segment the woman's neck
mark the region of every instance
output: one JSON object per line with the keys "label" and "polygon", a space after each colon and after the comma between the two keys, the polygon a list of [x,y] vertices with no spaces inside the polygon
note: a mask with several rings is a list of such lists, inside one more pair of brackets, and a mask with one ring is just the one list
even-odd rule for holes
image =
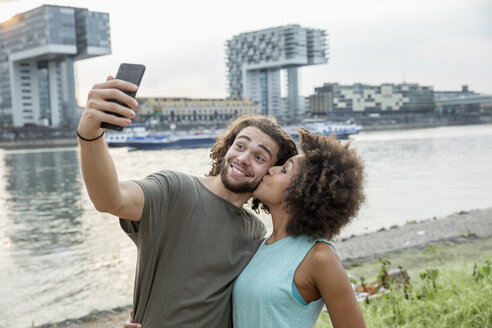
{"label": "woman's neck", "polygon": [[289,236],[287,232],[287,226],[290,220],[290,214],[286,213],[284,209],[279,207],[275,207],[273,208],[269,208],[271,214],[273,227],[273,231],[270,237],[266,242],[266,244],[271,244],[277,241],[285,238]]}

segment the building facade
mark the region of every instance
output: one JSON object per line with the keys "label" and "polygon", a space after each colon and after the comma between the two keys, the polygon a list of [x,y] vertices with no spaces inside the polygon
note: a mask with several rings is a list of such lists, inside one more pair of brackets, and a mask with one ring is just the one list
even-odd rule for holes
{"label": "building facade", "polygon": [[150,118],[155,118],[161,121],[172,122],[183,122],[196,123],[209,121],[226,122],[240,114],[249,113],[261,113],[261,105],[249,99],[238,99],[228,98],[224,99],[216,98],[218,99],[182,98],[136,98],[139,104],[137,121],[145,121]]}
{"label": "building facade", "polygon": [[[260,103],[262,112],[281,119],[285,117],[292,118],[300,115],[303,100],[299,98],[298,67],[327,63],[328,52],[326,42],[326,34],[324,30],[304,28],[296,24],[239,34],[226,42],[226,51],[228,90],[231,98],[250,98],[254,101]],[[283,68],[287,71],[287,78],[288,104],[282,111],[281,86],[280,72]]]}
{"label": "building facade", "polygon": [[19,14],[0,24],[0,125],[27,126],[47,126],[56,127],[75,125],[81,110],[76,102],[74,65],[75,61],[111,53],[109,14],[91,11],[81,8],[44,5],[32,10]]}
{"label": "building facade", "polygon": [[349,112],[371,112],[394,111],[410,111],[414,112],[423,111],[434,111],[434,101],[433,88],[428,86],[420,86],[417,84],[383,84],[378,86],[374,86],[362,84],[344,85],[340,85],[336,83],[325,83],[324,86],[315,89],[315,94],[310,96],[310,113],[313,115],[327,115],[332,112],[346,111]]}

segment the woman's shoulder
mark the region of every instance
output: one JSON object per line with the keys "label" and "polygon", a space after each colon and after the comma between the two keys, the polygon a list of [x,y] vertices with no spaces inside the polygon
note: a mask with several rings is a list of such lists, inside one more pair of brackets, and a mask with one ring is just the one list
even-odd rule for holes
{"label": "woman's shoulder", "polygon": [[340,260],[332,244],[325,241],[317,241],[311,249],[309,253],[311,262],[314,267],[325,266],[330,266],[334,264],[341,264]]}
{"label": "woman's shoulder", "polygon": [[309,258],[309,268],[314,284],[320,288],[323,286],[332,290],[346,275],[346,274],[340,259],[331,245],[325,242],[317,241],[310,251]]}

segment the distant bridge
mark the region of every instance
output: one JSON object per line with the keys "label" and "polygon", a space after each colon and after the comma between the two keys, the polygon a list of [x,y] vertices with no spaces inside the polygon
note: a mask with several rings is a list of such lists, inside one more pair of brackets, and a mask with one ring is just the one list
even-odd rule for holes
{"label": "distant bridge", "polygon": [[492,95],[468,95],[466,96],[457,96],[448,98],[436,99],[435,104],[436,111],[440,113],[451,113],[451,114],[460,112],[465,113],[480,112],[484,110],[492,110]]}
{"label": "distant bridge", "polygon": [[492,95],[472,95],[470,96],[460,96],[456,97],[439,99],[435,101],[436,107],[440,106],[453,105],[459,105],[480,104],[491,103],[492,105]]}

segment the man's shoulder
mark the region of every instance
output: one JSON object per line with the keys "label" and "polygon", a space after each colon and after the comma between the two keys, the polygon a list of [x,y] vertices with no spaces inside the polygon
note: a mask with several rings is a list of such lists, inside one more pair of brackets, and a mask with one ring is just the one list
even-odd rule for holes
{"label": "man's shoulder", "polygon": [[264,236],[267,232],[266,227],[262,220],[254,213],[249,209],[248,209],[243,206],[243,213],[247,216],[250,223],[256,233],[262,235],[260,236]]}
{"label": "man's shoulder", "polygon": [[252,220],[261,222],[261,221],[257,215],[258,214],[252,213],[254,212],[250,209],[245,207],[247,206],[245,204],[242,208],[244,214],[248,216]]}
{"label": "man's shoulder", "polygon": [[132,180],[135,182],[144,190],[144,195],[147,199],[149,193],[153,194],[168,193],[173,190],[177,190],[193,188],[195,184],[196,177],[180,172],[176,171],[166,170],[161,170],[148,175],[144,178],[140,180]]}
{"label": "man's shoulder", "polygon": [[169,170],[165,169],[167,170],[162,170],[149,174],[148,177],[156,176],[157,177],[168,177],[187,178],[191,178],[192,176],[188,174],[182,172],[171,170]]}
{"label": "man's shoulder", "polygon": [[153,180],[162,181],[164,180],[170,182],[192,182],[197,178],[193,176],[182,172],[170,170],[162,170],[150,174],[143,179],[144,180]]}

